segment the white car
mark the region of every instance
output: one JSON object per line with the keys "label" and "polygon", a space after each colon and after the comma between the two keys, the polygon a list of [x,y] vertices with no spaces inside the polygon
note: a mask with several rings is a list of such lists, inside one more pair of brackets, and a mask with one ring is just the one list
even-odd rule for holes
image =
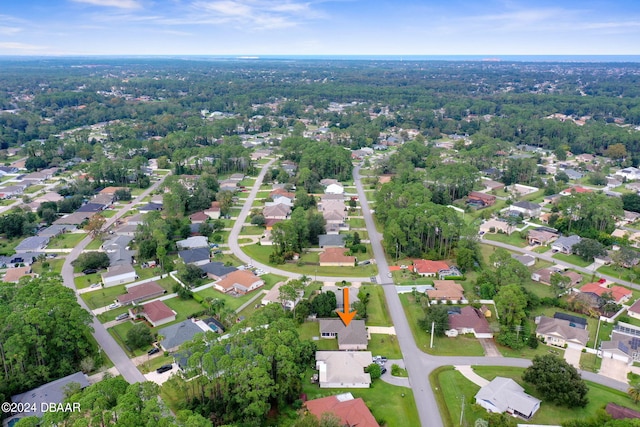
{"label": "white car", "polygon": [[111,304],[106,308],[111,309],[119,308],[121,306],[120,303],[116,302],[112,304]]}

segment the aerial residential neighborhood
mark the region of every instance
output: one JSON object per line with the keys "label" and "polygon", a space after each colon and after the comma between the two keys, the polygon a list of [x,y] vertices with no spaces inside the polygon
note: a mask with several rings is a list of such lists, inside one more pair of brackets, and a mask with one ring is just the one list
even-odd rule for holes
{"label": "aerial residential neighborhood", "polygon": [[[146,417],[173,426],[438,426],[594,425],[640,417],[640,178],[637,140],[640,124],[630,109],[620,109],[611,99],[637,103],[635,95],[609,96],[618,83],[632,92],[636,65],[549,64],[386,61],[368,71],[363,62],[209,62],[151,61],[140,67],[135,60],[104,61],[97,68],[81,59],[59,59],[59,68],[37,63],[23,66],[47,77],[47,85],[7,61],[11,84],[0,100],[0,293],[0,396],[8,405],[2,425],[116,425],[126,415],[138,426]],[[71,411],[28,411],[32,402],[70,405]],[[355,76],[390,93],[360,93]],[[460,80],[480,90],[471,97],[450,77],[456,69]],[[571,114],[555,102],[555,96],[577,105]],[[402,90],[408,84],[419,102]],[[433,88],[451,99],[434,98]],[[572,76],[579,74],[586,80],[579,85]]]}

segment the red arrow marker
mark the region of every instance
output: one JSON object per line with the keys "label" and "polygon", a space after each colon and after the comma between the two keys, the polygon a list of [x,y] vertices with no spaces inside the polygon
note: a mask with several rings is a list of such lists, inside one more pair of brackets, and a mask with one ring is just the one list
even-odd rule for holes
{"label": "red arrow marker", "polygon": [[357,311],[349,312],[349,289],[345,287],[343,290],[344,311],[343,312],[336,310],[338,314],[342,320],[346,328],[353,319],[357,312]]}

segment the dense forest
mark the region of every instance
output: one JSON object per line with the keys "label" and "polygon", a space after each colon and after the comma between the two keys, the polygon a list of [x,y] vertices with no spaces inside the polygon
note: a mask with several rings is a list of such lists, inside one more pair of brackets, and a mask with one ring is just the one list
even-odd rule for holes
{"label": "dense forest", "polygon": [[[333,143],[351,148],[373,145],[388,128],[417,129],[425,138],[438,138],[443,134],[466,134],[481,142],[464,148],[476,162],[493,163],[492,155],[507,144],[527,144],[553,150],[561,147],[576,153],[604,153],[611,144],[621,143],[630,155],[628,161],[636,166],[640,160],[640,139],[632,126],[640,125],[640,91],[637,84],[640,67],[636,64],[411,61],[263,60],[259,61],[136,59],[121,60],[96,58],[80,59],[4,60],[0,72],[4,84],[0,92],[0,149],[27,143],[27,155],[42,156],[51,164],[72,158],[92,159],[98,153],[88,128],[71,134],[61,150],[54,137],[68,130],[106,122],[106,146],[129,159],[137,155],[147,158],[170,157],[187,158],[193,148],[211,145],[244,134],[265,132],[284,133],[303,119],[328,124]],[[553,113],[584,120],[579,125],[572,120],[549,120]],[[214,120],[202,120],[202,111],[224,112]],[[328,107],[333,103],[349,103],[349,107],[339,112]]]}

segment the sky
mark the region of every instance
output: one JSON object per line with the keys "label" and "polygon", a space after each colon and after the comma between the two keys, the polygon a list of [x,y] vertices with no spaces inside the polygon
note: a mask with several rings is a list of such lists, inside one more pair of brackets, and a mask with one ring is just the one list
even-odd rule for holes
{"label": "sky", "polygon": [[488,57],[503,55],[640,55],[640,1],[636,0],[386,0],[0,0],[0,55],[252,55],[484,55]]}

